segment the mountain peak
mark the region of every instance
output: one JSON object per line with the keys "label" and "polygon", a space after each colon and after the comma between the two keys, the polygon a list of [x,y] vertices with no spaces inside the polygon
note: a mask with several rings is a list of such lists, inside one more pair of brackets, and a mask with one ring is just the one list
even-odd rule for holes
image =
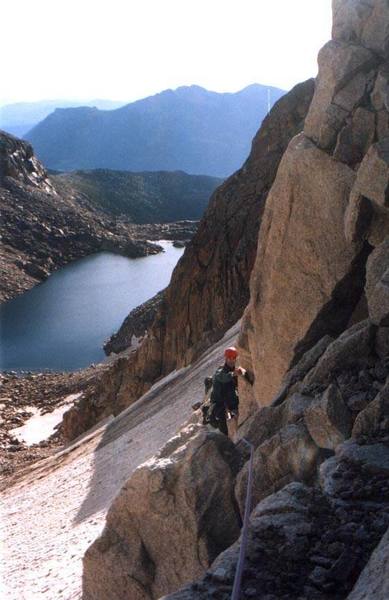
{"label": "mountain peak", "polygon": [[[67,109],[58,109],[28,133],[26,137],[33,145],[40,159],[51,169],[65,171],[104,168],[129,171],[184,171],[191,174],[202,174],[220,177],[226,177],[239,167],[249,154],[251,141],[261,122],[268,112],[268,99],[265,86],[261,92],[252,92],[256,87],[237,93],[221,93],[210,91],[198,85],[180,86],[175,90],[170,89],[111,111],[102,111],[96,108],[82,107]],[[271,105],[283,95],[282,89],[271,93]]]}

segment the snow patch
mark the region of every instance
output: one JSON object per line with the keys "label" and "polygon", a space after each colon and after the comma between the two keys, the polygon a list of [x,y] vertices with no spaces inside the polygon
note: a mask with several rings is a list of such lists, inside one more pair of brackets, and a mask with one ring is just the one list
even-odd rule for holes
{"label": "snow patch", "polygon": [[25,443],[29,446],[36,444],[49,438],[55,431],[57,426],[62,420],[64,414],[68,409],[70,404],[72,404],[82,395],[81,391],[80,393],[72,394],[65,397],[63,403],[50,413],[41,414],[40,410],[35,407],[28,407],[29,412],[33,412],[33,416],[28,419],[23,426],[13,429],[9,433],[20,441]]}

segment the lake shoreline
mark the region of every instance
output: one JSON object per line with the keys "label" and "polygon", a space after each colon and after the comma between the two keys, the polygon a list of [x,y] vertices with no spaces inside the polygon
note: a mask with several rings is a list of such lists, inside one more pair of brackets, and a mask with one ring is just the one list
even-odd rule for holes
{"label": "lake shoreline", "polygon": [[119,229],[127,229],[130,233],[126,245],[124,234],[118,237],[112,236],[112,241],[108,235],[92,248],[90,244],[86,244],[74,254],[65,255],[61,256],[61,260],[48,260],[44,266],[35,261],[33,256],[28,256],[20,250],[4,242],[0,250],[0,269],[2,273],[2,279],[0,289],[0,308],[10,301],[48,280],[50,276],[67,266],[95,254],[106,251],[123,257],[132,259],[144,257],[161,252],[158,246],[157,239],[163,239],[175,242],[187,243],[196,231],[198,225],[198,221],[185,220],[168,223],[155,223],[140,225],[123,221],[119,223]]}

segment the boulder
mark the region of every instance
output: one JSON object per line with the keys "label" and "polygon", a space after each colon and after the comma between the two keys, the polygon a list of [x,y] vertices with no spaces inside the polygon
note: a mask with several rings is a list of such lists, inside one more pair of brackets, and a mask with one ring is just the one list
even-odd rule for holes
{"label": "boulder", "polygon": [[382,443],[375,443],[367,445],[359,445],[353,440],[349,440],[337,447],[335,456],[324,462],[320,468],[320,485],[326,495],[348,501],[353,500],[362,501],[377,499],[389,503],[389,447]]}
{"label": "boulder", "polygon": [[366,438],[376,438],[381,435],[389,435],[389,382],[387,382],[384,388],[379,392],[374,400],[363,410],[359,413],[355,421],[352,431],[352,437],[357,439],[362,436]]}
{"label": "boulder", "polygon": [[389,597],[389,528],[378,546],[374,551],[368,563],[362,572],[347,600],[387,600]]}
{"label": "boulder", "polygon": [[369,226],[367,238],[368,243],[373,247],[376,247],[383,243],[388,235],[389,229],[389,208],[380,205],[372,202],[373,212],[370,226]]}
{"label": "boulder", "polygon": [[[270,438],[265,441],[255,450],[254,457],[253,482],[252,496],[254,505],[263,499],[292,481],[308,482],[314,474],[319,457],[319,451],[303,423],[287,425]],[[235,492],[242,516],[244,511],[249,466],[247,462],[238,474]]]}
{"label": "boulder", "polygon": [[351,416],[349,411],[342,398],[339,388],[335,385],[331,384],[320,397],[314,400],[305,411],[305,422],[308,430],[315,443],[321,448],[333,450],[341,443],[345,441],[349,436],[351,431]]}
{"label": "boulder", "polygon": [[[337,137],[344,125],[348,116],[359,104],[372,84],[374,73],[373,69],[378,63],[377,57],[367,48],[337,41],[329,41],[321,50],[318,57],[319,71],[315,92],[305,123],[304,130],[305,135],[317,144],[319,148],[330,151],[335,147]],[[374,133],[374,123],[372,123],[372,133]],[[365,132],[366,121],[362,126]],[[359,129],[355,123],[354,130]],[[364,132],[361,137],[367,137]],[[368,138],[370,133],[366,132]]]}
{"label": "boulder", "polygon": [[251,443],[257,448],[266,440],[273,436],[286,425],[296,424],[304,419],[304,412],[313,400],[310,396],[298,393],[294,393],[289,396],[282,405],[278,406],[265,407],[258,409],[239,427],[238,434],[239,439],[244,438]]}
{"label": "boulder", "polygon": [[366,287],[366,293],[370,318],[377,325],[384,327],[389,325],[389,236],[385,241],[373,251],[368,260],[367,264]]}
{"label": "boulder", "polygon": [[389,6],[386,0],[333,0],[333,22],[332,35],[333,39],[360,45],[370,49],[385,58],[389,58]]}
{"label": "boulder", "polygon": [[307,375],[304,380],[304,384],[323,383],[329,383],[336,373],[336,372],[351,366],[361,367],[365,365],[373,349],[375,333],[375,327],[369,320],[365,320],[349,328],[334,341],[330,344],[316,365]]}
{"label": "boulder", "polygon": [[83,589],[83,599],[88,600],[106,598],[113,600],[127,598],[134,600],[156,599],[201,575],[219,553],[232,544],[239,537],[240,519],[233,497],[233,483],[239,463],[239,456],[232,443],[222,434],[192,426],[190,430],[177,438],[159,455],[138,468],[122,489],[108,512],[106,526],[102,534],[87,551],[84,558]]}

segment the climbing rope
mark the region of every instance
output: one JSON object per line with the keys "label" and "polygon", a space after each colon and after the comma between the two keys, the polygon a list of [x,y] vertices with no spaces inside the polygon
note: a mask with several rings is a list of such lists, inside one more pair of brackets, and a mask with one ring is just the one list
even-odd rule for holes
{"label": "climbing rope", "polygon": [[240,439],[250,448],[250,455],[248,471],[248,477],[245,504],[245,509],[241,537],[241,541],[237,566],[235,574],[231,600],[239,600],[241,589],[241,583],[244,566],[248,537],[248,527],[251,508],[252,489],[253,469],[254,446],[244,438]]}

